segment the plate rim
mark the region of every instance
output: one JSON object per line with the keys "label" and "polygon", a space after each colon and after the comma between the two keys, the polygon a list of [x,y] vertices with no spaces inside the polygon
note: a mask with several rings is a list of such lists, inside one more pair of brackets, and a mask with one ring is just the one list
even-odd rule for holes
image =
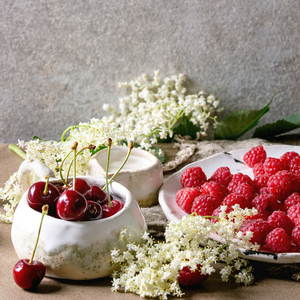
{"label": "plate rim", "polygon": [[[186,169],[190,167],[197,166],[205,161],[213,159],[224,154],[232,155],[233,160],[235,155],[245,153],[253,147],[246,149],[238,149],[230,151],[226,151],[220,152],[196,161],[190,163],[186,165],[179,170],[170,175],[165,181],[161,187],[159,191],[158,198],[159,205],[160,205],[166,218],[171,222],[177,222],[181,220],[172,213],[170,208],[167,204],[164,197],[165,192],[165,188],[169,185],[171,181],[176,179]],[[238,248],[239,252],[240,252],[242,257],[248,259],[256,261],[272,263],[277,264],[283,264],[300,263],[300,252],[270,253],[266,252],[254,251],[250,251],[242,248]],[[284,149],[288,148],[292,151],[298,152],[300,155],[300,146],[294,145],[279,144],[277,145],[262,145],[268,154],[270,151],[279,149],[286,152]],[[184,215],[188,216],[188,214],[182,211]]]}

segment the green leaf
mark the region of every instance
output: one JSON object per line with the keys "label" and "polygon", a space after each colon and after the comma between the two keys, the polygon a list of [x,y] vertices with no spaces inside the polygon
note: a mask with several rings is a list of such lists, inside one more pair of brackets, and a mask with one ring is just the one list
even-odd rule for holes
{"label": "green leaf", "polygon": [[300,113],[299,113],[295,115],[291,115],[283,118],[285,121],[293,123],[299,126],[300,126]]}
{"label": "green leaf", "polygon": [[33,139],[34,141],[36,139],[42,141],[42,139],[37,136],[34,136]]}
{"label": "green leaf", "polygon": [[196,138],[197,134],[200,130],[198,126],[194,125],[189,119],[190,118],[184,115],[181,122],[178,126],[173,129],[174,134],[177,134],[183,136],[187,135],[192,137],[194,139]]}
{"label": "green leaf", "polygon": [[254,131],[253,137],[261,138],[265,139],[279,135],[290,131],[296,129],[300,127],[300,113],[298,113],[298,114],[285,117],[273,123],[266,124],[260,127],[256,128],[255,133]]}
{"label": "green leaf", "polygon": [[261,117],[269,111],[269,106],[274,98],[275,94],[274,95],[268,104],[260,110],[251,110],[245,109],[234,112],[220,122],[217,126],[214,137],[217,140],[223,139],[234,140],[238,139],[241,136],[257,125]]}

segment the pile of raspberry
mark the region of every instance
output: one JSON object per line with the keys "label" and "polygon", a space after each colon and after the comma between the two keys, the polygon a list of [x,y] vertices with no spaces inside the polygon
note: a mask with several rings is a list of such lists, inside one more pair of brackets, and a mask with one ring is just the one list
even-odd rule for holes
{"label": "pile of raspberry", "polygon": [[[218,216],[221,206],[227,205],[227,212],[232,211],[235,204],[239,204],[241,208],[256,208],[258,213],[249,219],[242,225],[241,230],[245,235],[247,231],[252,231],[253,235],[251,239],[251,243],[260,245],[260,250],[278,253],[283,252],[300,252],[300,155],[293,151],[284,153],[280,158],[268,157],[263,146],[257,146],[252,148],[244,154],[243,161],[253,170],[253,179],[249,176],[240,172],[233,174],[227,166],[222,166],[215,170],[212,176],[208,179],[201,167],[191,167],[184,170],[180,179],[182,187],[176,194],[176,202],[179,207],[188,214],[195,213],[202,216]],[[217,223],[217,219],[213,218],[212,221]]]}

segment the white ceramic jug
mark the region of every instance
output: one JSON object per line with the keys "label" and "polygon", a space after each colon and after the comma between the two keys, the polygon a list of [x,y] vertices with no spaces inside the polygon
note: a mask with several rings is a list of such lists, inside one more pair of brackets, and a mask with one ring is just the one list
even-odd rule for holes
{"label": "white ceramic jug", "polygon": [[[140,207],[148,207],[158,203],[158,192],[163,183],[163,168],[161,163],[156,156],[147,151],[137,148],[133,148],[128,160],[122,170],[117,175],[114,180],[120,183],[129,189],[135,197]],[[106,172],[107,149],[104,149],[93,155],[88,164],[87,174],[98,177],[104,177]],[[112,147],[110,155],[109,171],[108,173],[109,177],[113,176],[116,171],[126,156],[128,149],[127,147]]]}

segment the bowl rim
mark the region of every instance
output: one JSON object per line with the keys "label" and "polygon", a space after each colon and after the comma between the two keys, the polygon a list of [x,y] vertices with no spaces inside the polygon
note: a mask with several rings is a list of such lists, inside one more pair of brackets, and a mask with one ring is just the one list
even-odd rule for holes
{"label": "bowl rim", "polygon": [[[135,170],[133,170],[136,172],[140,172],[149,170],[153,168],[158,164],[161,164],[160,160],[154,155],[148,151],[138,148],[133,148],[131,151],[132,155],[137,154],[138,154],[146,159],[151,162],[150,166],[142,167],[140,167]],[[99,156],[105,155],[105,159],[106,161],[106,157],[108,149],[109,148],[106,148],[99,151],[91,157],[90,162],[91,163],[96,160],[103,174],[107,171],[103,168],[98,159]],[[117,149],[121,150],[122,151],[126,154],[128,150],[128,146],[115,146],[111,148],[111,153]],[[121,170],[118,174],[123,174],[132,173],[133,171],[127,170]],[[108,172],[109,177],[110,176],[114,174],[114,172]]]}

